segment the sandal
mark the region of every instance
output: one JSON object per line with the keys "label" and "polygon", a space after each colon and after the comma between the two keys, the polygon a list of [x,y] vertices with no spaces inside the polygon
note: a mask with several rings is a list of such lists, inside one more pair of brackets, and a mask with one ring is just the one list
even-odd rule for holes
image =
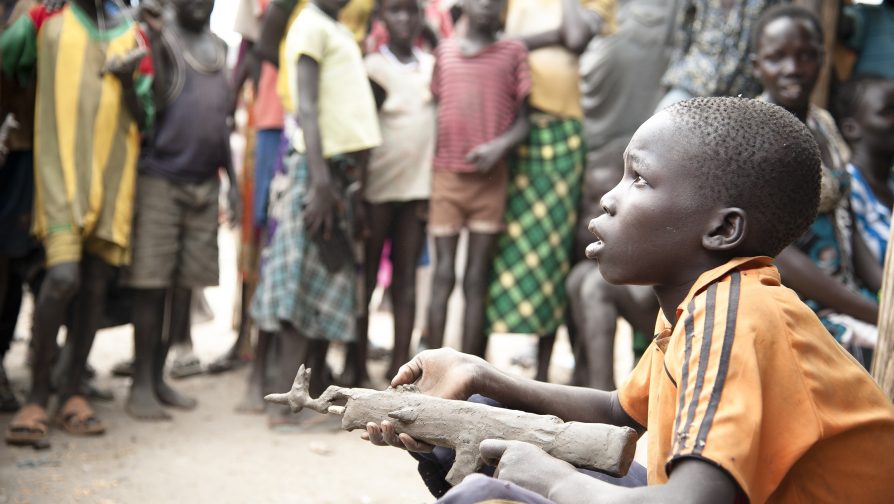
{"label": "sandal", "polygon": [[97,417],[89,404],[83,396],[76,395],[69,398],[62,407],[57,415],[56,422],[69,434],[81,436],[96,435],[105,433],[106,427],[103,421]]}
{"label": "sandal", "polygon": [[190,353],[180,358],[174,360],[171,365],[169,373],[172,379],[181,379],[201,374],[204,372],[201,363],[197,357],[190,352]]}
{"label": "sandal", "polygon": [[16,414],[11,421],[6,431],[5,438],[7,444],[19,446],[31,446],[46,442],[49,430],[49,420],[45,408],[36,404],[25,404]]}

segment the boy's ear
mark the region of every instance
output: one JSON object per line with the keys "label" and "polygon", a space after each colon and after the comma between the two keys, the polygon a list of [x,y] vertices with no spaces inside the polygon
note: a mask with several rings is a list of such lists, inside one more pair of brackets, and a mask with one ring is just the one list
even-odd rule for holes
{"label": "boy's ear", "polygon": [[744,243],[747,231],[747,217],[746,213],[742,208],[724,208],[716,211],[713,217],[709,220],[707,232],[704,234],[702,243],[705,248],[712,251],[729,251],[738,247]]}

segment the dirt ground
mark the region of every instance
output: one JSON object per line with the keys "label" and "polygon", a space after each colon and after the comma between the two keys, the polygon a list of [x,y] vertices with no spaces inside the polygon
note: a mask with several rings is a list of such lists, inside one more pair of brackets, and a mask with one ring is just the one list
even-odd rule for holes
{"label": "dirt ground", "polygon": [[[57,429],[51,430],[51,449],[38,451],[27,448],[0,447],[0,503],[154,503],[158,502],[279,503],[420,503],[434,500],[416,475],[415,462],[405,453],[395,449],[375,447],[359,440],[359,434],[340,431],[337,423],[327,422],[299,432],[272,432],[267,428],[265,416],[236,414],[233,409],[243,393],[248,369],[221,375],[203,375],[173,382],[180,390],[199,399],[199,407],[193,412],[175,412],[172,422],[144,423],[133,421],[122,411],[130,379],[111,377],[111,367],[132,354],[132,330],[128,326],[99,331],[89,363],[98,371],[97,385],[114,392],[115,401],[94,403],[98,413],[110,426],[107,435],[90,439],[72,437]],[[221,232],[221,286],[204,291],[214,312],[214,321],[194,326],[193,333],[196,353],[205,363],[224,353],[235,337],[231,327],[235,274],[232,231]],[[489,358],[504,370],[530,376],[533,370],[512,364],[520,358],[533,354],[535,338],[517,335],[494,335],[489,346]],[[26,356],[29,306],[20,319],[19,335],[5,361],[10,378],[22,396],[29,380]],[[567,381],[573,361],[566,339],[560,337],[553,359],[551,380],[560,382]],[[373,316],[371,338],[375,345],[390,347],[391,317],[386,311]],[[455,295],[451,302],[446,343],[457,347],[461,299]],[[384,360],[371,363],[372,376],[384,388]],[[616,360],[619,373],[629,369],[631,359],[621,350]],[[337,371],[342,363],[340,348],[334,348],[329,361]],[[5,429],[12,415],[0,415],[0,429]],[[629,337],[616,346],[629,349]]]}

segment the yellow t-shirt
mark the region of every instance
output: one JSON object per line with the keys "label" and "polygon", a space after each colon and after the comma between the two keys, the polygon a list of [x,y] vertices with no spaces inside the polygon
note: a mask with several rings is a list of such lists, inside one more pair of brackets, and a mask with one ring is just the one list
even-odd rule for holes
{"label": "yellow t-shirt", "polygon": [[[301,12],[289,30],[285,43],[286,49],[280,74],[287,74],[291,102],[297,107],[299,103],[298,84],[296,76],[298,59],[304,54],[318,62],[320,71],[318,105],[318,117],[324,157],[363,150],[378,146],[381,140],[374,98],[368,80],[360,50],[348,28],[328,16],[313,4],[308,4]],[[291,139],[293,147],[301,153],[305,150],[303,134],[297,133]]]}
{"label": "yellow t-shirt", "polygon": [[[578,56],[562,47],[547,47],[530,52],[529,59],[532,86],[529,100],[532,107],[560,117],[581,119],[583,115],[580,103]],[[516,37],[536,34],[559,28],[562,18],[561,0],[510,0],[505,28],[507,35]],[[602,36],[614,32],[616,4],[615,0],[580,0],[583,7],[597,13],[603,19]]]}
{"label": "yellow t-shirt", "polygon": [[865,371],[834,339],[796,293],[781,285],[779,274],[769,257],[739,257],[701,275],[677,310],[677,323],[672,326],[662,314],[657,321],[655,338],[618,394],[623,411],[649,431],[648,484],[664,484],[678,461],[689,458],[705,460],[722,468],[736,481],[751,503],[889,503],[894,490],[890,459],[894,449],[894,406]]}
{"label": "yellow t-shirt", "polygon": [[[339,13],[339,21],[350,30],[358,47],[366,37],[370,17],[375,5],[375,0],[351,0]],[[294,114],[296,110],[290,94],[290,88],[293,84],[289,82],[289,73],[281,71],[278,76],[277,85],[277,92],[280,97],[285,111],[289,114]],[[308,3],[308,0],[299,0],[291,12],[287,25],[290,31],[299,14]],[[284,39],[280,47],[280,59],[281,65],[286,61],[286,44]]]}

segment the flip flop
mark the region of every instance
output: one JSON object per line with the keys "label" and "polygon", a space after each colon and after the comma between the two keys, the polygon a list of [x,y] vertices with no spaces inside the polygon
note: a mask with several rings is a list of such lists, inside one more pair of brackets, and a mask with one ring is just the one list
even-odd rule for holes
{"label": "flip flop", "polygon": [[203,373],[203,369],[201,363],[198,358],[193,355],[190,355],[180,360],[175,359],[170,368],[169,375],[175,379],[181,379],[201,374]]}
{"label": "flip flop", "polygon": [[97,417],[89,404],[83,396],[76,395],[69,398],[62,407],[56,417],[56,422],[67,432],[72,435],[83,436],[99,435],[105,433],[106,427],[103,421]]}
{"label": "flip flop", "polygon": [[5,436],[5,440],[7,444],[19,446],[31,446],[46,442],[48,437],[49,427],[49,420],[45,408],[36,404],[25,404],[15,415],[7,428]]}

